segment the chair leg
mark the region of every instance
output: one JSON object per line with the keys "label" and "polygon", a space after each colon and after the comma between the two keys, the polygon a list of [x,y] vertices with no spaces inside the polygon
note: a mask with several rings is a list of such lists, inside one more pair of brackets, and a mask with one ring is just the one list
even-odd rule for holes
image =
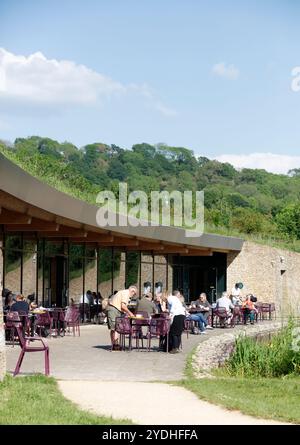
{"label": "chair leg", "polygon": [[47,375],[47,377],[50,373],[49,355],[49,349],[48,347],[45,351],[45,375]]}
{"label": "chair leg", "polygon": [[16,376],[20,371],[21,366],[25,353],[26,352],[22,349],[16,365],[16,366],[13,376]]}

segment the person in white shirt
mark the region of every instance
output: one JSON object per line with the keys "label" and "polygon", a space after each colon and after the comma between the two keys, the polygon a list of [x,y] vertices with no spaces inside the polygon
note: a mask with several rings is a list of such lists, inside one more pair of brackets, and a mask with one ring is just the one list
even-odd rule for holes
{"label": "person in white shirt", "polygon": [[231,293],[231,299],[233,304],[236,305],[240,305],[242,304],[242,300],[241,289],[243,287],[242,283],[236,283],[234,287],[232,288]]}
{"label": "person in white shirt", "polygon": [[167,298],[169,311],[171,318],[172,322],[169,334],[169,350],[172,354],[180,352],[179,348],[181,343],[181,339],[182,333],[184,329],[184,323],[186,315],[186,310],[182,304],[180,300],[181,295],[179,290],[174,290],[172,294]]}
{"label": "person in white shirt", "polygon": [[222,297],[217,300],[216,304],[216,308],[223,308],[226,310],[227,318],[226,317],[227,324],[230,324],[232,316],[232,311],[230,310],[234,308],[234,307],[227,293],[228,292],[223,292],[222,295]]}

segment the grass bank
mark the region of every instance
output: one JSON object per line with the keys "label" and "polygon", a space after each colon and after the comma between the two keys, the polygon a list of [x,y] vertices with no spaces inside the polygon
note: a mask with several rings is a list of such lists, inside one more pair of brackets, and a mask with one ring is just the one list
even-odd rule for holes
{"label": "grass bank", "polygon": [[270,343],[260,343],[248,338],[238,339],[236,351],[224,367],[215,370],[210,378],[196,378],[193,371],[192,364],[193,351],[188,358],[185,373],[185,378],[175,384],[183,387],[191,391],[201,399],[226,408],[230,410],[237,410],[252,416],[292,423],[300,424],[300,382],[298,353],[290,350],[292,324],[289,324],[287,328],[275,336]]}
{"label": "grass bank", "polygon": [[5,425],[103,425],[130,424],[133,422],[127,420],[114,419],[110,417],[99,416],[88,413],[77,408],[76,405],[64,398],[60,391],[54,378],[37,375],[35,376],[14,378],[10,376],[6,376],[3,382],[0,383],[0,424]]}

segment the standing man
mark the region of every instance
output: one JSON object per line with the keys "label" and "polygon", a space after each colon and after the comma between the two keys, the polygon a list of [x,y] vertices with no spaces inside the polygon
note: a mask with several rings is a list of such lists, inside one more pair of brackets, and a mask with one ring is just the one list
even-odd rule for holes
{"label": "standing man", "polygon": [[234,287],[232,288],[231,293],[232,299],[232,303],[235,305],[241,305],[242,300],[241,297],[241,290],[243,287],[243,283],[236,283]]}
{"label": "standing man", "polygon": [[127,307],[129,300],[137,294],[137,286],[132,285],[127,289],[121,290],[116,293],[109,299],[109,303],[107,307],[107,317],[108,329],[110,330],[110,334],[112,346],[112,350],[120,350],[120,346],[118,342],[119,337],[115,329],[116,325],[116,318],[121,316],[123,312],[130,316],[134,316],[132,313]]}

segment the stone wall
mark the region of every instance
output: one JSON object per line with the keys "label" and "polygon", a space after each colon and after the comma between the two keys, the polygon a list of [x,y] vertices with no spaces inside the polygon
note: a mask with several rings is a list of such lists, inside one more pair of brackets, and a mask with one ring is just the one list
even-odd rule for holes
{"label": "stone wall", "polygon": [[264,302],[275,302],[277,313],[286,316],[291,313],[299,316],[300,312],[300,254],[282,249],[273,248],[265,245],[256,244],[251,242],[245,242],[240,253],[229,253],[227,259],[227,288],[229,292],[237,281],[244,283],[243,294],[252,293],[257,296],[259,301]]}
{"label": "stone wall", "polygon": [[[3,326],[3,313],[2,298],[0,300],[0,381],[2,380],[6,372],[6,363],[5,344],[5,338]],[[2,280],[3,260],[2,251],[1,246],[2,248],[2,243],[0,240],[0,295],[2,296]]]}
{"label": "stone wall", "polygon": [[198,378],[209,377],[212,370],[223,365],[233,352],[234,350],[236,340],[239,336],[258,337],[268,338],[268,336],[281,330],[288,322],[266,321],[265,322],[248,326],[241,325],[227,331],[218,332],[219,330],[214,331],[211,336],[200,343],[192,357],[192,366],[194,375]]}

